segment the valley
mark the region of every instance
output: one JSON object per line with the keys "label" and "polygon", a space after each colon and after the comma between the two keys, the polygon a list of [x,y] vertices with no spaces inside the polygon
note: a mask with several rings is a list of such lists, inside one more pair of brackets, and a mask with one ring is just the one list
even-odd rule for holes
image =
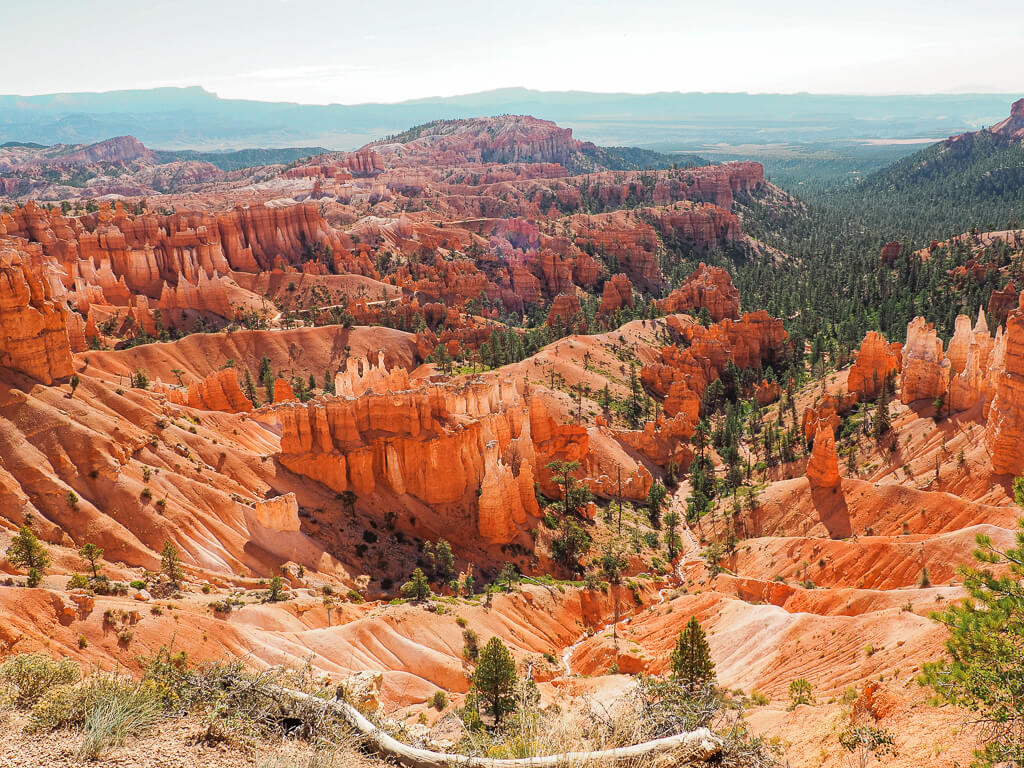
{"label": "valley", "polygon": [[[675,753],[668,759],[707,765],[847,766],[868,734],[886,734],[890,767],[966,765],[991,739],[964,698],[940,699],[937,662],[950,654],[950,607],[978,594],[974,547],[1019,552],[1024,454],[1024,279],[1016,162],[1023,100],[1002,123],[910,153],[857,181],[802,196],[798,185],[767,180],[763,164],[581,142],[570,128],[526,114],[434,120],[346,151],[255,153],[266,165],[222,168],[200,154],[156,152],[129,135],[92,144],[0,147],[0,553],[0,662],[35,653],[141,677],[166,692],[203,665],[239,659],[256,675],[283,666],[306,675],[287,687],[350,703],[399,741],[437,753],[508,759],[645,744],[679,731],[697,733],[714,758]],[[676,694],[650,688],[680,678],[679,647],[695,623],[713,666],[707,711],[672,710],[670,725],[635,722]],[[501,709],[480,699],[492,637],[507,651],[518,686],[503,730]],[[178,729],[207,751],[214,726],[177,709]],[[1019,594],[1019,573],[997,558],[987,564]],[[15,712],[18,747],[39,704]],[[60,745],[38,747],[37,761],[62,761]]]}

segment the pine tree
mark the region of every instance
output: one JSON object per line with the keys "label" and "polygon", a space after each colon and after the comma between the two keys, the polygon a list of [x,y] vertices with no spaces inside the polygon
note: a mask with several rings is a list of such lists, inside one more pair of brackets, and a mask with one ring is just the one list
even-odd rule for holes
{"label": "pine tree", "polygon": [[420,568],[416,568],[412,574],[409,581],[402,585],[401,590],[401,594],[405,597],[418,602],[423,601],[430,597],[431,593],[429,582],[426,576]]}
{"label": "pine tree", "polygon": [[32,531],[27,524],[22,524],[17,534],[12,538],[10,546],[6,551],[6,557],[14,567],[27,569],[27,582],[29,587],[37,587],[41,581],[44,569],[50,564],[50,558],[45,548]]}
{"label": "pine tree", "polygon": [[669,561],[673,561],[677,553],[681,542],[677,533],[677,529],[680,522],[680,515],[673,511],[666,514],[664,518],[664,522],[666,527],[665,540],[667,546]]}
{"label": "pine tree", "polygon": [[1024,640],[1024,519],[1016,536],[1016,547],[1001,551],[995,548],[988,536],[978,535],[975,558],[985,565],[1001,565],[1007,568],[998,574],[987,567],[960,569],[971,599],[950,607],[935,618],[949,628],[951,634],[946,643],[949,659],[924,665],[922,681],[931,686],[947,701],[974,713],[977,720],[988,725],[985,748],[976,754],[975,766],[990,766],[1000,764],[1022,766],[1024,762],[1024,658],[1021,652]]}
{"label": "pine tree", "polygon": [[169,541],[165,541],[161,555],[161,571],[167,577],[171,584],[177,587],[183,577],[183,573],[181,568],[179,551],[175,545]]}
{"label": "pine tree", "polygon": [[705,688],[716,684],[716,678],[709,648],[704,631],[695,616],[691,616],[684,630],[679,633],[671,658],[672,677],[679,682],[687,693],[694,694]]}
{"label": "pine tree", "polygon": [[878,399],[874,415],[872,427],[872,436],[876,441],[889,430],[890,426],[889,399],[889,393],[888,378],[883,380],[881,392]]}
{"label": "pine tree", "polygon": [[498,636],[493,636],[480,653],[478,664],[473,677],[473,684],[479,695],[493,715],[497,723],[514,708],[514,696],[517,679],[515,663],[509,651]]}
{"label": "pine tree", "polygon": [[91,569],[93,578],[97,578],[99,574],[98,571],[98,565],[102,557],[103,549],[90,542],[86,542],[78,551],[79,556],[88,563]]}

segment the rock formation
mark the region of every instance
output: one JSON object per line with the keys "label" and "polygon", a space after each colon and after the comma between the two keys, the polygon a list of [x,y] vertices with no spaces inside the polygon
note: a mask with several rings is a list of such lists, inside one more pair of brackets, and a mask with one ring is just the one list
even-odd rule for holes
{"label": "rock formation", "polygon": [[887,242],[882,248],[880,257],[882,264],[890,265],[894,262],[901,252],[902,246],[900,242],[893,241],[891,242]]}
{"label": "rock formation", "polygon": [[[517,535],[527,515],[536,513],[536,501],[532,499],[538,447],[530,429],[535,422],[545,442],[554,439],[545,409],[537,398],[524,398],[516,381],[492,376],[460,387],[436,385],[409,391],[380,394],[368,392],[357,398],[339,396],[322,398],[308,404],[286,403],[271,410],[282,426],[280,462],[294,471],[310,476],[338,492],[351,489],[363,497],[383,488],[399,496],[407,495],[435,508],[449,508],[465,515],[476,505],[479,534],[494,543],[507,543]],[[557,454],[558,445],[544,449]]]}
{"label": "rock formation", "polygon": [[882,335],[874,331],[868,331],[858,351],[855,362],[851,367],[848,376],[847,387],[849,391],[857,396],[860,401],[872,400],[879,395],[886,380],[893,379],[900,370],[902,363],[902,346],[898,343],[888,343]]}
{"label": "rock formation", "polygon": [[581,310],[579,300],[575,295],[567,294],[559,294],[554,300],[549,310],[546,322],[548,326],[558,325],[564,328],[573,328],[581,318]]}
{"label": "rock formation", "polygon": [[[241,390],[238,381],[237,371],[233,368],[226,368],[199,381],[190,384],[183,404],[196,409],[221,411],[231,413],[251,411],[254,406]],[[171,395],[173,401],[176,397]]]}
{"label": "rock formation", "polygon": [[740,296],[727,271],[719,267],[709,267],[702,263],[685,282],[664,299],[657,302],[658,309],[667,313],[687,312],[703,307],[709,310],[712,321],[717,322],[727,318],[736,320],[740,318]]}
{"label": "rock formation", "polygon": [[1024,99],[1020,99],[1013,103],[1009,117],[991,127],[991,133],[1000,135],[1015,140],[1024,141]]}
{"label": "rock formation", "polygon": [[602,300],[598,310],[600,316],[612,315],[621,308],[626,307],[633,308],[633,286],[626,274],[618,273],[606,282],[603,289]]}
{"label": "rock formation", "polygon": [[819,488],[835,488],[839,486],[840,480],[833,425],[827,421],[821,420],[816,424],[813,448],[806,469],[806,475],[812,487]]}
{"label": "rock formation", "polygon": [[273,403],[278,403],[294,401],[297,399],[291,385],[287,380],[280,378],[274,379],[273,394]]}
{"label": "rock formation", "polygon": [[368,392],[382,393],[409,389],[408,371],[402,367],[393,367],[389,372],[385,365],[385,354],[383,350],[378,352],[376,365],[371,365],[366,358],[350,357],[346,362],[345,370],[335,375],[334,384],[336,395],[355,397]]}
{"label": "rock formation", "polygon": [[1019,308],[1011,312],[1007,320],[1004,342],[1005,346],[1001,353],[1001,370],[994,372],[994,394],[988,413],[988,419],[985,432],[985,443],[991,457],[993,469],[996,473],[1020,474],[1024,469],[1024,308]]}
{"label": "rock formation", "polygon": [[951,363],[943,356],[943,343],[938,337],[933,325],[926,323],[923,317],[916,317],[908,324],[907,340],[904,345],[900,381],[900,400],[905,404],[924,399],[932,400],[945,394],[950,379]]}
{"label": "rock formation", "polygon": [[73,371],[66,310],[50,299],[49,286],[35,275],[28,261],[29,256],[14,243],[0,238],[0,365],[20,371],[46,384],[52,384],[54,380],[70,376]]}
{"label": "rock formation", "polygon": [[1017,306],[1018,302],[1018,293],[1012,280],[1001,290],[993,290],[990,295],[988,306],[988,312],[993,318],[996,324],[1003,325],[1006,323],[1009,312]]}

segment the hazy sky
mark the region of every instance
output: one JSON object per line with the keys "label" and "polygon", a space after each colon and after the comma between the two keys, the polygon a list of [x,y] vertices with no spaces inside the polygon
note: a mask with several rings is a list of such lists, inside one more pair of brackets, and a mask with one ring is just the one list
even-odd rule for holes
{"label": "hazy sky", "polygon": [[465,0],[380,0],[356,3],[346,0],[0,0],[5,67],[0,68],[0,94],[30,94],[198,84],[222,96],[313,103],[390,101],[519,85],[543,90],[820,92],[847,93],[1024,92],[1024,47],[1020,43],[1024,4],[1021,0],[989,0],[983,3],[937,0],[637,0],[617,2],[602,0]]}

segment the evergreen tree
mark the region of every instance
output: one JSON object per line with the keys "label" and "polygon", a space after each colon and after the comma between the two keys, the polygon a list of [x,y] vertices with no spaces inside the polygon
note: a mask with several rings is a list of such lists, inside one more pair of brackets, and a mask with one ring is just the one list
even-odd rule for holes
{"label": "evergreen tree", "polygon": [[876,441],[890,429],[889,395],[888,378],[883,381],[881,392],[878,399],[873,418],[872,429],[872,436]]}
{"label": "evergreen tree", "polygon": [[656,528],[660,528],[661,524],[661,509],[668,494],[668,491],[662,483],[658,481],[654,481],[650,487],[647,496],[648,513],[652,527]]}
{"label": "evergreen tree", "polygon": [[1001,551],[995,548],[987,535],[978,535],[975,558],[985,566],[1006,566],[998,575],[987,567],[961,567],[960,572],[971,599],[933,616],[950,629],[950,637],[946,644],[948,659],[924,665],[921,681],[933,688],[947,701],[975,713],[976,719],[987,726],[984,748],[977,752],[975,765],[988,768],[997,765],[1024,766],[1024,646],[1024,523],[1022,519],[1016,538],[1016,547]]}
{"label": "evergreen tree", "polygon": [[36,587],[41,582],[44,570],[50,563],[50,557],[44,546],[37,538],[27,524],[22,524],[19,528],[18,533],[12,538],[11,543],[6,552],[6,557],[11,564],[18,568],[27,569],[27,582],[29,587]]}
{"label": "evergreen tree", "polygon": [[498,636],[493,636],[480,653],[478,663],[473,678],[473,686],[494,717],[496,723],[500,723],[502,717],[513,710],[515,699],[514,695],[516,686],[518,680],[514,661],[509,651]]}
{"label": "evergreen tree", "polygon": [[673,678],[681,684],[686,692],[692,695],[705,688],[716,684],[716,678],[709,648],[704,631],[695,616],[691,616],[684,630],[680,631],[670,661]]}
{"label": "evergreen tree", "polygon": [[665,540],[668,551],[669,562],[674,560],[679,548],[681,542],[677,532],[680,521],[680,515],[674,511],[666,514],[664,518],[664,522],[666,527]]}
{"label": "evergreen tree", "polygon": [[80,557],[87,562],[91,569],[93,578],[97,578],[99,574],[98,569],[103,553],[103,549],[90,542],[88,542],[79,549],[78,553]]}
{"label": "evergreen tree", "polygon": [[171,584],[177,587],[183,577],[183,573],[180,562],[180,556],[177,548],[171,541],[165,541],[163,547],[161,555],[161,571]]}
{"label": "evergreen tree", "polygon": [[412,574],[409,581],[402,585],[401,590],[402,596],[417,602],[423,601],[429,598],[431,594],[429,582],[426,576],[420,568],[416,568]]}

